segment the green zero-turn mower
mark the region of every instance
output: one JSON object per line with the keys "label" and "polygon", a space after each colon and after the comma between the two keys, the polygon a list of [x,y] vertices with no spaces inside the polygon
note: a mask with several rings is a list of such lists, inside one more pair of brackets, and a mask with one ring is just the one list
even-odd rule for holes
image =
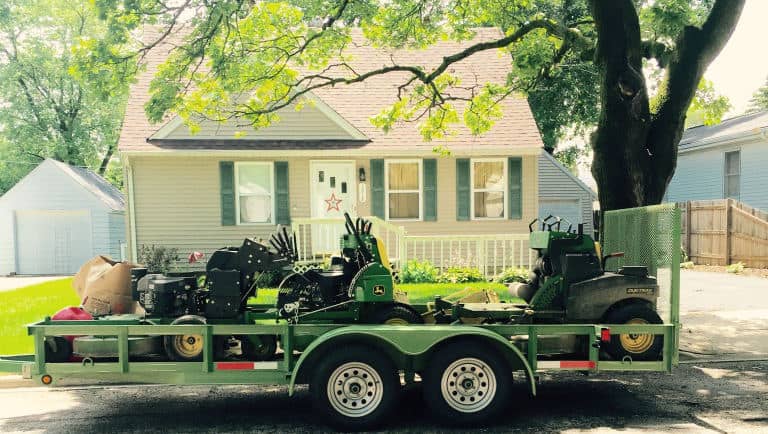
{"label": "green zero-turn mower", "polygon": [[[526,304],[486,303],[449,303],[438,298],[432,307],[436,322],[453,321],[491,324],[495,323],[508,324],[518,323],[543,324],[663,324],[656,310],[659,288],[656,278],[649,275],[646,266],[622,266],[615,273],[606,271],[606,263],[609,259],[624,256],[621,252],[600,256],[599,246],[591,236],[584,234],[582,224],[574,230],[573,225],[558,217],[550,216],[542,220],[536,219],[530,223],[530,248],[538,252],[538,256],[527,283],[517,285],[511,289],[514,295],[524,300]],[[618,334],[602,347],[615,360],[658,360],[663,348],[663,336],[649,334]],[[578,353],[589,343],[566,338],[551,343],[551,352]],[[541,227],[533,227],[540,222]]]}

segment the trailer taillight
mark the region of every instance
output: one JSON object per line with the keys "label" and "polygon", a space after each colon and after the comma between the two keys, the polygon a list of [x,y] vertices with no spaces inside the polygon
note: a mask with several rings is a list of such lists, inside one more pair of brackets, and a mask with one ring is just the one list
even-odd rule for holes
{"label": "trailer taillight", "polygon": [[611,340],[611,336],[610,329],[608,328],[601,328],[600,338],[601,342],[610,342]]}

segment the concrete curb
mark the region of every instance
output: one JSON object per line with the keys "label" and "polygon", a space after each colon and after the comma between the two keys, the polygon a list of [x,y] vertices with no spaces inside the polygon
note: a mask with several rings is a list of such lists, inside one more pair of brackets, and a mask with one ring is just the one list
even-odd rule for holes
{"label": "concrete curb", "polygon": [[6,389],[24,387],[33,387],[37,385],[32,379],[25,379],[20,375],[4,375],[0,377],[0,389]]}

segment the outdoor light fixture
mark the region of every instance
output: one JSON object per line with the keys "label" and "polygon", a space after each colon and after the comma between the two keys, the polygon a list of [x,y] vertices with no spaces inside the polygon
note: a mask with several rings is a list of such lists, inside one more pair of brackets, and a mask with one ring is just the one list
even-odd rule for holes
{"label": "outdoor light fixture", "polygon": [[362,166],[360,169],[359,167],[359,180],[360,182],[364,182],[366,181],[366,177],[365,170]]}

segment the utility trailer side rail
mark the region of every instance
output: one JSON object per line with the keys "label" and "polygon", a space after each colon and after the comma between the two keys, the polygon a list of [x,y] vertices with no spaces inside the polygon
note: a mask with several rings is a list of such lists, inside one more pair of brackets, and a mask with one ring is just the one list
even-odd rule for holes
{"label": "utility trailer side rail", "polygon": [[[34,337],[35,351],[34,361],[25,362],[25,375],[45,384],[55,384],[61,379],[96,379],[108,381],[181,384],[283,384],[293,386],[308,379],[302,370],[308,362],[343,346],[352,344],[369,346],[387,353],[401,371],[419,372],[427,367],[432,354],[443,345],[455,340],[470,339],[481,341],[498,351],[509,363],[510,369],[523,372],[529,381],[531,393],[535,395],[535,385],[532,380],[533,372],[543,370],[616,371],[660,371],[671,372],[677,351],[675,335],[676,327],[672,324],[648,325],[574,325],[413,325],[405,326],[383,325],[291,325],[287,324],[261,325],[147,325],[132,321],[60,321],[46,320],[29,326],[29,333]],[[170,362],[147,359],[130,360],[128,342],[130,337],[178,335],[201,334],[204,344],[203,360],[199,362]],[[85,335],[115,336],[118,343],[118,358],[103,360],[86,358],[79,362],[51,363],[45,361],[45,338],[53,336],[81,336]],[[284,352],[273,360],[258,362],[214,360],[213,339],[217,335],[278,335]],[[664,339],[662,359],[658,361],[609,360],[600,353],[599,344],[607,336],[626,333],[663,335]],[[589,344],[588,357],[576,360],[541,355],[538,350],[540,339],[574,335],[583,337]],[[297,344],[305,349],[300,353],[293,351]]]}

